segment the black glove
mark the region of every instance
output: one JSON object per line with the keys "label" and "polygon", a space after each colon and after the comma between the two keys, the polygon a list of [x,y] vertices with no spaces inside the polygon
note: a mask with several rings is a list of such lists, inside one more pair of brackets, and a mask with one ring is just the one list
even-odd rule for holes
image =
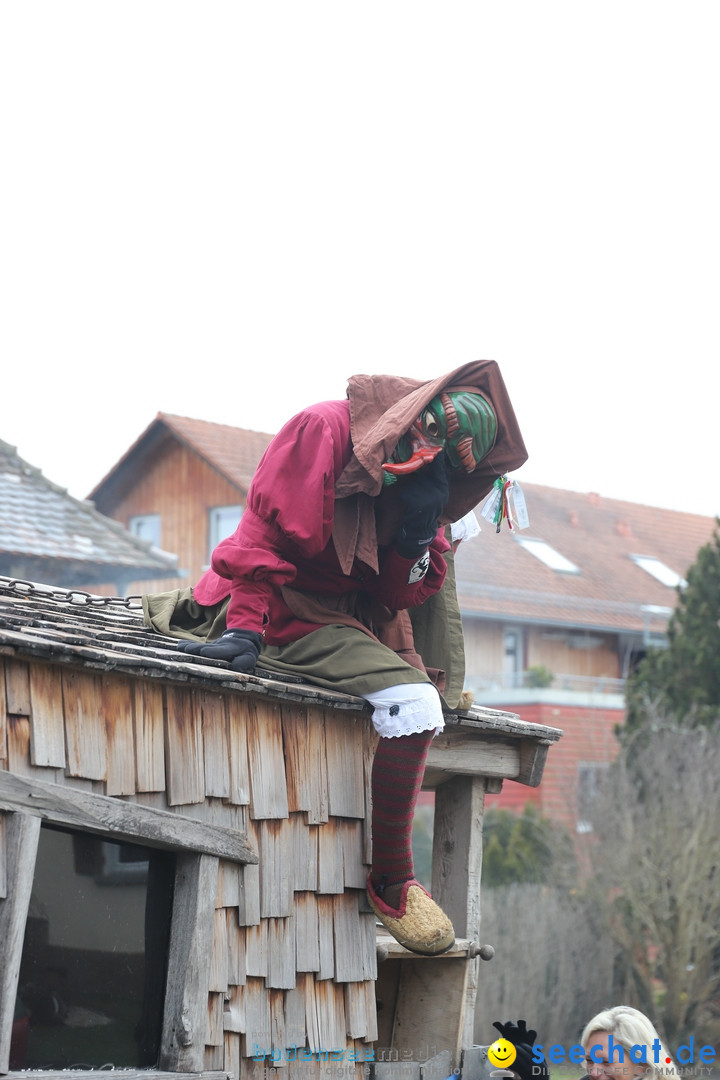
{"label": "black glove", "polygon": [[434,538],[438,527],[438,520],[448,500],[450,487],[449,468],[445,453],[441,452],[432,462],[406,477],[400,479],[397,484],[397,494],[406,507],[400,529],[396,536],[396,548],[404,558],[417,558],[427,549]]}
{"label": "black glove", "polygon": [[233,670],[249,674],[254,671],[259,654],[262,638],[260,633],[247,630],[231,629],[226,631],[216,640],[208,643],[184,641],[177,644],[178,650],[208,658],[226,661]]}
{"label": "black glove", "polygon": [[516,1048],[517,1053],[514,1063],[509,1067],[520,1076],[521,1080],[548,1080],[548,1073],[547,1064],[544,1060],[539,1062],[535,1061],[533,1055],[533,1046],[538,1033],[532,1029],[527,1029],[525,1020],[519,1020],[515,1023],[511,1021],[503,1023],[497,1021],[492,1024],[500,1033],[501,1037],[512,1043]]}

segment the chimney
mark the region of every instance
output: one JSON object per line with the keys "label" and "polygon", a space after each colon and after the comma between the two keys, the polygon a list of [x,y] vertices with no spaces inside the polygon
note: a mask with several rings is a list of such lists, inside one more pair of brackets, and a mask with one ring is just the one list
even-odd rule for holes
{"label": "chimney", "polygon": [[618,535],[627,538],[632,537],[632,531],[629,522],[620,519],[616,521],[615,530]]}

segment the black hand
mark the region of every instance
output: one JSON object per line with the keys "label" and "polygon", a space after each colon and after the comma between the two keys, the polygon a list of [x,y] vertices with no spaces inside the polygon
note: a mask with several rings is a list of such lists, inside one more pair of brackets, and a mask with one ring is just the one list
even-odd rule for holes
{"label": "black hand", "polygon": [[236,671],[249,674],[254,671],[259,654],[262,638],[259,633],[247,630],[232,629],[225,631],[215,642],[179,642],[177,646],[178,650],[203,657],[225,661]]}
{"label": "black hand", "polygon": [[536,1040],[537,1034],[535,1030],[528,1030],[524,1019],[516,1022],[508,1021],[504,1023],[494,1022],[493,1026],[501,1033],[502,1037],[516,1045],[526,1044],[532,1046]]}
{"label": "black hand", "polygon": [[432,462],[397,482],[397,494],[406,507],[400,529],[396,537],[396,547],[400,554],[408,558],[416,558],[430,545],[437,531],[439,518],[448,500],[450,484],[448,463],[443,451]]}
{"label": "black hand", "polygon": [[525,1019],[516,1022],[510,1021],[503,1023],[494,1021],[493,1026],[498,1030],[503,1038],[512,1043],[516,1048],[516,1058],[511,1068],[523,1080],[548,1080],[547,1064],[544,1060],[540,1062],[535,1061],[533,1054],[533,1045],[537,1036],[537,1031],[527,1028]]}

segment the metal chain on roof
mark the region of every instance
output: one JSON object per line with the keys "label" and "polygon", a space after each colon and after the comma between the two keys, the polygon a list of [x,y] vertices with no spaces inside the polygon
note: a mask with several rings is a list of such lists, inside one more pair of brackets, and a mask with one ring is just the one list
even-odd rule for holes
{"label": "metal chain on roof", "polygon": [[98,596],[82,590],[73,589],[61,590],[20,579],[0,577],[0,588],[21,595],[35,594],[41,598],[78,605],[93,606],[117,606],[129,609],[142,609],[142,596],[136,595],[127,597],[107,596]]}

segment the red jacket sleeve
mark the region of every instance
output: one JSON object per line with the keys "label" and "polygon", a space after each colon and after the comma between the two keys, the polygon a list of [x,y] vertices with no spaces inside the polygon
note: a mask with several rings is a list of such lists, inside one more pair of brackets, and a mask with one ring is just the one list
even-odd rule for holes
{"label": "red jacket sleeve", "polygon": [[[211,562],[213,575],[229,580],[230,602],[227,617],[227,627],[262,631],[271,593],[292,582],[297,574],[292,555],[311,558],[323,551],[331,536],[334,517],[334,480],[343,467],[350,446],[343,430],[345,415],[330,404],[322,411],[303,411],[289,421],[273,440],[258,466],[248,493],[247,507],[235,533],[215,547]],[[196,588],[195,597],[202,602]]]}

